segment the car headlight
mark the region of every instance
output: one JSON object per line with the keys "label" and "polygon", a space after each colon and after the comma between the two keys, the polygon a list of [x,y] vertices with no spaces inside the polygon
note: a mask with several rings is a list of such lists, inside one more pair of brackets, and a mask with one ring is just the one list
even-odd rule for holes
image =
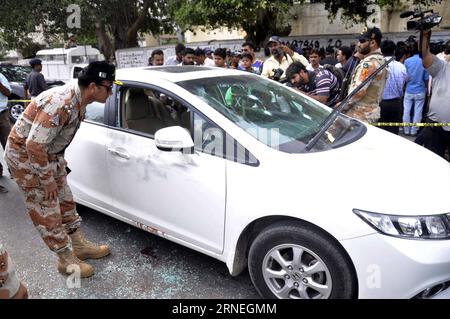
{"label": "car headlight", "polygon": [[423,216],[406,216],[388,215],[353,209],[353,212],[359,216],[363,220],[378,231],[387,235],[409,239],[432,239],[437,240],[450,239],[450,214]]}

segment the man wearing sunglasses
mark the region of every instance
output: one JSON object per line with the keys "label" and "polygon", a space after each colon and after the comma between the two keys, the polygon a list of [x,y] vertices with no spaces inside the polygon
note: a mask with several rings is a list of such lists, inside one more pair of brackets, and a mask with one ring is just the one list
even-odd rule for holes
{"label": "man wearing sunglasses", "polygon": [[[372,123],[377,121],[380,117],[380,109],[379,105],[386,81],[388,71],[384,69],[369,83],[353,96],[344,113],[365,122]],[[350,81],[350,85],[348,90],[349,94],[386,61],[380,49],[380,45],[382,37],[381,29],[375,28],[365,29],[359,37],[358,52],[364,57],[356,67]]]}
{"label": "man wearing sunglasses", "polygon": [[27,210],[35,226],[49,249],[56,253],[59,259],[58,272],[65,274],[71,274],[77,268],[82,279],[94,274],[93,266],[81,261],[90,258],[96,259],[109,255],[109,248],[104,245],[97,245],[87,241],[79,230],[81,219],[76,210],[76,206],[70,189],[67,183],[66,162],[64,158],[64,152],[72,140],[84,117],[87,105],[93,102],[105,103],[107,99],[112,93],[112,87],[115,76],[115,67],[105,62],[93,62],[80,72],[78,80],[43,92],[34,99],[25,110],[22,117],[17,121],[12,129],[7,142],[5,153],[6,162],[26,201]]}
{"label": "man wearing sunglasses", "polygon": [[265,77],[274,79],[279,77],[274,74],[278,73],[275,71],[283,71],[278,79],[283,81],[286,77],[285,73],[287,69],[293,62],[298,61],[302,63],[303,65],[308,66],[309,64],[305,57],[292,50],[287,46],[283,44],[278,36],[271,36],[267,42],[267,46],[270,50],[271,56],[263,63],[261,75]]}

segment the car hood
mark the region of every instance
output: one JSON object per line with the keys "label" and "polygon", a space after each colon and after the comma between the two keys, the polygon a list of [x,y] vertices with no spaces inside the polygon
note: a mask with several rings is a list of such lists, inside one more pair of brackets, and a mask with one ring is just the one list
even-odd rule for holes
{"label": "car hood", "polygon": [[450,164],[445,160],[424,148],[406,139],[374,127],[368,127],[367,133],[360,139],[346,146],[334,150],[316,153],[291,155],[290,163],[285,166],[284,178],[298,181],[297,184],[307,180],[307,191],[323,192],[323,199],[337,202],[351,202],[352,208],[388,214],[405,215],[426,215],[450,213]]}

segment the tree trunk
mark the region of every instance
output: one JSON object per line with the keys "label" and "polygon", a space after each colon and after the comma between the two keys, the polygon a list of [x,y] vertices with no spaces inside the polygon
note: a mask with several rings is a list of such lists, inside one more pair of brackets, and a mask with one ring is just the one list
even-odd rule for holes
{"label": "tree trunk", "polygon": [[138,17],[127,31],[126,42],[127,47],[135,47],[139,46],[138,43],[138,31],[142,26],[144,24],[146,17],[147,19],[149,8],[149,0],[145,0],[144,2],[142,11],[140,12]]}
{"label": "tree trunk", "polygon": [[282,36],[288,36],[291,30],[291,26],[282,26],[280,23],[277,10],[270,11],[265,9],[258,9],[257,14],[256,24],[251,24],[243,25],[243,30],[247,33],[246,40],[254,42],[256,46],[264,47],[265,43],[269,37],[273,35]]}
{"label": "tree trunk", "polygon": [[123,49],[123,48],[127,48],[126,37],[127,33],[127,29],[126,26],[113,26],[112,28],[113,30],[112,31],[114,39],[114,50]]}
{"label": "tree trunk", "polygon": [[114,56],[114,52],[111,41],[107,34],[106,33],[104,25],[102,22],[96,22],[95,25],[95,31],[98,42],[98,43],[100,50],[105,57],[106,62],[110,62],[113,56]]}

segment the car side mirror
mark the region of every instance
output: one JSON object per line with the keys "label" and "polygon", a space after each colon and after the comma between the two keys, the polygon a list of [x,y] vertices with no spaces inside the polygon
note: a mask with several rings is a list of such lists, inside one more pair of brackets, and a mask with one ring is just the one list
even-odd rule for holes
{"label": "car side mirror", "polygon": [[[172,126],[174,127],[169,127],[158,130],[155,134],[155,142],[156,146],[159,150],[169,152],[178,151],[191,150],[194,146],[193,140],[188,130],[179,126]],[[188,152],[192,154],[192,151]]]}

